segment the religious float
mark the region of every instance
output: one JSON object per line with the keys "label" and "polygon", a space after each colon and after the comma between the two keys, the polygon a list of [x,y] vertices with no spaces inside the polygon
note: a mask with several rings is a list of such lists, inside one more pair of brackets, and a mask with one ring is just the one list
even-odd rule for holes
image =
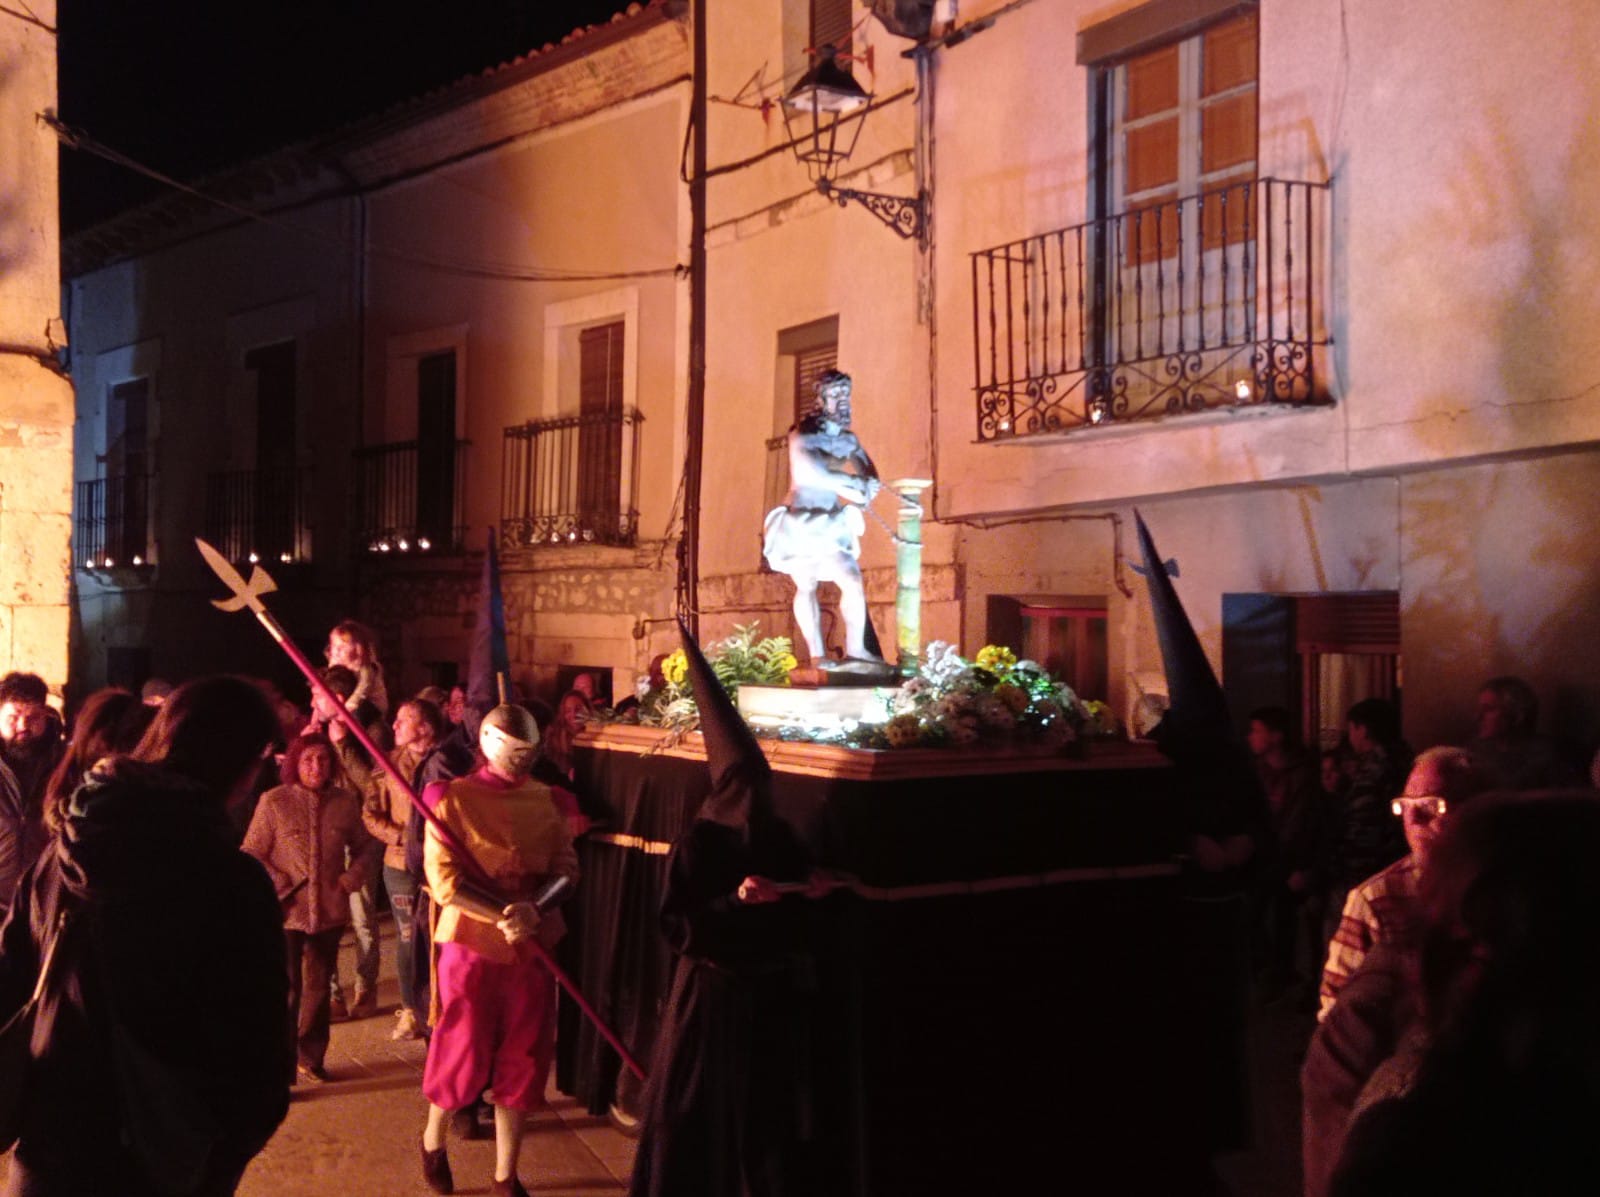
{"label": "religious float", "polygon": [[[791,470],[813,493],[767,517],[767,556],[797,579],[796,618],[817,668],[800,670],[787,642],[745,627],[706,652],[771,766],[773,806],[838,885],[815,905],[814,1021],[802,1046],[816,1100],[808,1114],[822,1172],[808,1191],[861,1195],[974,1193],[1056,1181],[1086,1191],[1186,1193],[1219,1141],[1236,1139],[1242,1098],[1238,1019],[1217,1013],[1234,989],[1196,984],[1197,974],[1230,972],[1229,940],[1201,927],[1182,862],[1191,830],[1181,771],[1151,743],[1119,739],[1104,705],[1084,701],[1005,646],[987,646],[968,661],[947,644],[918,645],[917,575],[920,563],[918,480],[892,484],[900,499],[899,667],[886,664],[854,595],[857,522],[793,519],[793,509],[870,502],[877,480],[836,405],[791,433]],[[679,653],[641,698],[639,723],[593,722],[577,743],[576,779],[598,822],[582,845],[583,882],[571,913],[580,940],[579,985],[642,1060],[648,1058],[673,970],[656,919],[670,851],[705,799],[711,782]],[[640,1088],[590,1026],[573,1019],[563,1029],[557,1084],[589,1106],[625,1121],[640,1110]],[[812,613],[817,578],[839,583],[850,656],[826,662]],[[780,540],[786,528],[809,547],[813,561]],[[842,499],[818,498],[834,471]]]}

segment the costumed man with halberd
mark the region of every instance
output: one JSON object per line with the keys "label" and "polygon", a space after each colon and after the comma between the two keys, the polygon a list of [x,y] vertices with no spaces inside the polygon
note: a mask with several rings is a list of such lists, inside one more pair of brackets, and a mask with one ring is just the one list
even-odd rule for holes
{"label": "costumed man with halberd", "polygon": [[[451,1111],[470,1106],[487,1087],[493,1091],[496,1147],[493,1197],[527,1197],[516,1172],[526,1113],[541,1107],[555,1047],[556,981],[526,940],[552,948],[563,932],[559,910],[541,911],[535,899],[554,877],[577,877],[577,861],[568,827],[545,785],[530,778],[540,734],[532,715],[522,707],[502,704],[484,716],[478,740],[484,766],[444,786],[433,808],[448,837],[429,823],[424,844],[426,880],[441,911],[433,939],[440,945],[437,990],[441,1012],[430,1043],[422,1087],[430,1104],[422,1144],[423,1176],[436,1193],[450,1193],[454,1186],[445,1150],[445,1123]],[[510,903],[504,906],[477,891],[461,853],[469,853]],[[438,788],[430,786],[424,801],[433,799]]]}

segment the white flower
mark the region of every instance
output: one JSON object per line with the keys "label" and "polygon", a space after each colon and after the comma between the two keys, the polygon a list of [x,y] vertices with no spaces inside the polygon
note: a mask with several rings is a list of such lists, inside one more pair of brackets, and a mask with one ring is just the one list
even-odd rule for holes
{"label": "white flower", "polygon": [[922,675],[935,686],[942,688],[953,683],[969,666],[950,642],[934,641],[928,645],[921,670]]}

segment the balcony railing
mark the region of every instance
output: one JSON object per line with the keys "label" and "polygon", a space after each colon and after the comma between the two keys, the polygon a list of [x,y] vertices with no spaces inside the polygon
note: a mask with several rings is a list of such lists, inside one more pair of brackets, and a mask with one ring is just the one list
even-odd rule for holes
{"label": "balcony railing", "polygon": [[594,412],[534,421],[504,429],[501,541],[507,547],[585,543],[618,546],[633,545],[637,536],[638,457],[639,429],[643,416],[632,408],[611,412]]}
{"label": "balcony railing", "polygon": [[150,521],[151,478],[145,475],[114,475],[76,483],[74,560],[82,569],[97,569],[139,567],[151,564]]}
{"label": "balcony railing", "polygon": [[977,439],[991,441],[1218,408],[1271,404],[1312,405],[1328,402],[1316,376],[1317,348],[1328,344],[1323,282],[1328,276],[1328,185],[1262,178],[1245,181],[1002,245],[972,254]]}
{"label": "balcony railing", "polygon": [[357,471],[356,552],[378,555],[460,552],[465,538],[463,491],[468,441],[427,442],[409,441],[365,447],[354,454]]}
{"label": "balcony railing", "polygon": [[231,561],[254,563],[259,561],[286,564],[308,561],[311,556],[311,534],[308,522],[310,471],[297,469],[214,472],[206,477],[205,538]]}

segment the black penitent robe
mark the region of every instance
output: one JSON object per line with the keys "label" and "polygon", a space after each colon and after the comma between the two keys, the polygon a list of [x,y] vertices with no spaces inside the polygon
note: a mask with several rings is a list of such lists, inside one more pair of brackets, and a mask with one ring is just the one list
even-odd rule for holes
{"label": "black penitent robe", "polygon": [[741,881],[750,874],[794,882],[805,876],[805,856],[788,828],[777,821],[753,820],[748,843],[739,829],[700,818],[674,847],[661,912],[662,930],[678,958],[667,1008],[661,1023],[644,1102],[644,1123],[629,1191],[630,1197],[776,1197],[809,1192],[801,1149],[809,1119],[809,1089],[804,1072],[809,1050],[803,1001],[806,900],[792,895],[770,904],[741,905],[734,896]]}

